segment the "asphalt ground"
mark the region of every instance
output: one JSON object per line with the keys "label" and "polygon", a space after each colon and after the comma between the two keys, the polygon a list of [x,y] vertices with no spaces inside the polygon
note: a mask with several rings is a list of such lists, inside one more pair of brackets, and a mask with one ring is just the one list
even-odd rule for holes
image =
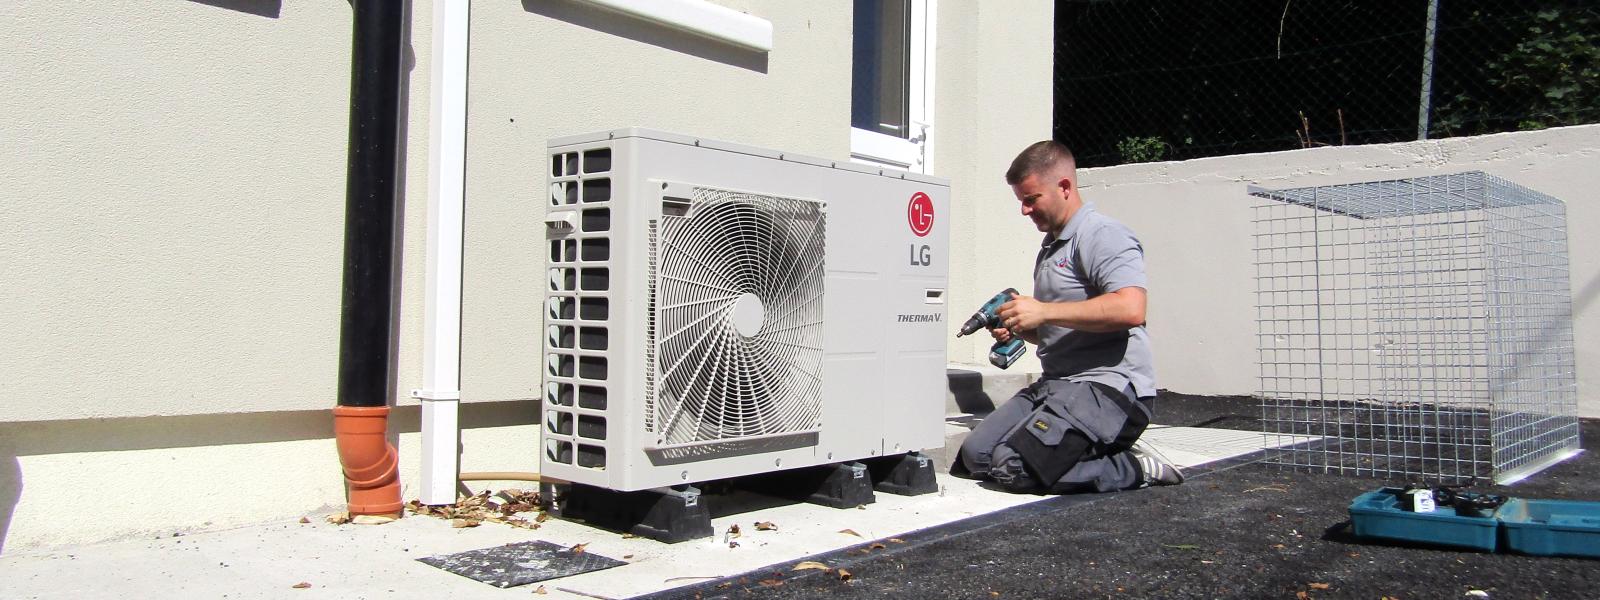
{"label": "asphalt ground", "polygon": [[[1296,472],[1258,463],[1257,454],[1190,470],[1186,484],[1111,494],[1064,496],[805,559],[829,568],[794,569],[799,560],[659,594],[659,598],[1330,598],[1600,598],[1600,560],[1525,556],[1357,540],[1350,528],[1348,505],[1357,495],[1394,482],[1329,474]],[[1527,498],[1600,500],[1600,458],[1588,451],[1512,486],[1478,486],[1474,491]],[[1256,405],[1248,397],[1203,397],[1164,392],[1155,411],[1158,424],[1249,429],[1258,428]],[[1584,420],[1581,433],[1586,440],[1600,439],[1600,421]]]}

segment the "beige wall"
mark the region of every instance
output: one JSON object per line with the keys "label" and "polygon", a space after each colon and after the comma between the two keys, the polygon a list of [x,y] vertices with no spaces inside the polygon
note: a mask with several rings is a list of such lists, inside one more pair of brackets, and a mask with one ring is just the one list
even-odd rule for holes
{"label": "beige wall", "polygon": [[[1257,389],[1251,207],[1259,202],[1244,193],[1248,183],[1277,188],[1346,183],[1481,170],[1567,202],[1580,410],[1582,416],[1600,416],[1600,258],[1600,242],[1583,233],[1600,220],[1600,168],[1600,124],[1540,131],[1389,145],[1315,149],[1085,170],[1080,173],[1085,198],[1097,204],[1100,210],[1131,225],[1145,245],[1152,288],[1149,313],[1160,387],[1187,393],[1214,394],[1251,394]],[[1029,259],[1037,249],[1038,236],[1024,219],[1012,217],[978,237],[981,255],[1002,257],[994,266],[998,280],[1027,284]]]}
{"label": "beige wall", "polygon": [[[229,526],[331,511],[343,501],[329,415],[336,389],[349,84],[350,13],[346,3],[305,0],[172,0],[154,3],[62,3],[28,0],[0,4],[7,35],[0,39],[0,112],[0,177],[9,193],[0,204],[0,340],[0,366],[10,393],[0,412],[0,553],[120,537]],[[716,0],[773,22],[775,48],[769,55],[746,52],[565,0],[474,3],[472,15],[462,361],[464,470],[530,470],[536,466],[536,396],[543,278],[542,226],[546,139],[594,130],[642,125],[823,157],[849,155],[850,7],[849,1]],[[951,221],[959,249],[993,217],[959,200],[1002,191],[997,174],[1016,147],[1049,134],[1050,3],[1039,0],[972,3],[946,0],[939,9],[937,175],[954,179],[958,203]],[[412,18],[397,346],[397,390],[419,387],[427,205],[427,169],[432,5],[418,0]],[[417,403],[402,396],[393,423],[408,500],[417,481]],[[954,252],[953,272],[963,279],[984,267],[970,252]]]}
{"label": "beige wall", "polygon": [[[319,409],[332,403],[336,380],[348,98],[349,10],[344,5],[312,2],[175,2],[149,6],[62,5],[32,1],[5,4],[0,15],[15,24],[0,50],[19,59],[0,64],[11,91],[0,97],[0,111],[31,116],[0,125],[8,156],[0,171],[13,184],[13,200],[0,205],[0,251],[12,260],[0,309],[0,366],[19,397],[49,399],[7,406],[6,420],[34,421]],[[462,382],[465,401],[504,401],[536,396],[545,142],[553,136],[638,125],[827,157],[849,154],[850,3],[724,2],[773,22],[775,48],[769,55],[747,52],[568,1],[475,4],[470,75]],[[999,174],[1017,147],[1050,134],[1050,4],[1045,1],[945,2],[940,6],[935,174],[952,179],[957,199],[1007,199]],[[419,386],[426,214],[430,6],[419,1],[413,21],[399,324],[397,390]],[[960,203],[951,217],[958,248],[1005,218],[982,203]],[[953,252],[955,278],[1000,286],[972,252]],[[962,341],[951,356],[981,361],[982,347]],[[989,292],[958,292],[951,305],[973,304]]]}
{"label": "beige wall", "polygon": [[[0,420],[42,420],[298,409],[331,405],[336,367],[349,85],[349,8],[341,3],[297,2],[284,5],[276,18],[187,1],[87,3],[16,0],[1,3],[0,115],[0,178],[7,190],[0,204],[0,253],[6,267],[0,282],[0,363],[9,392]],[[270,8],[274,2],[244,3]]]}
{"label": "beige wall", "polygon": [[847,157],[849,150],[851,15],[849,2],[726,2],[773,23],[773,50],[767,55],[742,51],[568,1],[529,1],[474,3],[469,84],[463,325],[462,396],[464,401],[536,398],[540,384],[541,316],[544,288],[543,218],[547,185],[546,141],[550,138],[622,127],[641,126],[825,157]]}
{"label": "beige wall", "polygon": [[[1053,4],[1041,1],[946,2],[940,3],[938,83],[936,117],[935,174],[952,181],[951,252],[951,285],[948,326],[952,337],[965,318],[992,295],[1007,287],[1029,288],[1028,265],[1033,249],[1019,255],[1009,250],[1016,241],[1037,245],[1038,235],[1029,228],[1019,238],[1014,226],[1028,222],[1020,217],[1003,175],[1016,153],[1030,143],[1051,137],[1053,71]],[[949,359],[958,363],[987,364],[987,350],[993,339],[981,334],[950,340]],[[1038,370],[1037,361],[1014,366],[1015,371]]]}

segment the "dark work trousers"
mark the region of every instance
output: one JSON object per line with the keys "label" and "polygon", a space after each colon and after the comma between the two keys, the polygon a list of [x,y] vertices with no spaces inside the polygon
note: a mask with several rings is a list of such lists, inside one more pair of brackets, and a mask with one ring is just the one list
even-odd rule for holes
{"label": "dark work trousers", "polygon": [[1138,487],[1142,478],[1138,464],[1127,451],[1149,423],[1152,399],[1136,399],[1131,388],[1119,390],[1097,383],[1044,378],[1024,388],[982,420],[961,446],[960,463],[971,475],[990,478],[1012,491],[1061,493],[1108,492]]}

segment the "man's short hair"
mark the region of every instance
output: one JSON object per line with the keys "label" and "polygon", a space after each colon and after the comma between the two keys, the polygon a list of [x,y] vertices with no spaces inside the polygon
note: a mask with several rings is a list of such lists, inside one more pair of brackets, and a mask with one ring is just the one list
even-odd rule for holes
{"label": "man's short hair", "polygon": [[1051,168],[1065,164],[1070,169],[1075,169],[1075,159],[1071,151],[1066,145],[1054,140],[1043,140],[1030,145],[1026,148],[1014,159],[1005,175],[1006,182],[1011,185],[1016,185],[1029,176],[1037,174]]}

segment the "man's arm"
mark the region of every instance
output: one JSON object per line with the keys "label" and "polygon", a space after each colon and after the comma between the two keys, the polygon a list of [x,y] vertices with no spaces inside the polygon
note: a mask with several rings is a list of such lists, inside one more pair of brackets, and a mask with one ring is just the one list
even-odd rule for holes
{"label": "man's arm", "polygon": [[1046,324],[1090,332],[1109,332],[1124,331],[1145,323],[1147,293],[1143,287],[1129,286],[1084,301],[1048,303],[1029,296],[1017,296],[1000,308],[999,313],[1003,327],[1037,345],[1037,328]]}

